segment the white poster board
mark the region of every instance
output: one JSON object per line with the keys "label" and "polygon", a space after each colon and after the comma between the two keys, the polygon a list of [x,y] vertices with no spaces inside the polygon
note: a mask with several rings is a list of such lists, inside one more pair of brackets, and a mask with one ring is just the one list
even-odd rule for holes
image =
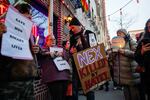
{"label": "white poster board", "polygon": [[50,52],[61,52],[59,53],[63,52],[63,48],[59,47],[50,47],[49,50],[50,48]]}
{"label": "white poster board", "polygon": [[70,66],[69,66],[68,62],[61,57],[57,57],[54,59],[54,63],[55,63],[58,70],[61,71],[66,69],[70,70]]}
{"label": "white poster board", "polygon": [[16,11],[16,9],[11,6],[9,6],[8,11],[6,17],[6,19],[5,24],[7,28],[7,32],[5,34],[4,33],[2,38],[1,53],[2,55],[11,57],[15,59],[33,59],[29,46],[29,40],[32,27],[33,22]]}
{"label": "white poster board", "polygon": [[90,33],[89,36],[90,47],[96,46],[97,45],[97,41],[95,37],[94,33]]}

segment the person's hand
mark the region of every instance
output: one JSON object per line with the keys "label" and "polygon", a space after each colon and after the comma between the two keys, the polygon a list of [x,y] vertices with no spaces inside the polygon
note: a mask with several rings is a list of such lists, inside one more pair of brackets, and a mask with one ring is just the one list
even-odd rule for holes
{"label": "person's hand", "polygon": [[64,54],[62,52],[58,52],[57,51],[56,56],[62,56]]}
{"label": "person's hand", "polygon": [[3,34],[4,33],[5,33],[7,29],[6,28],[5,24],[1,22],[0,23],[0,38]]}
{"label": "person's hand", "polygon": [[150,51],[150,43],[145,44],[145,46],[142,42],[142,47],[141,52],[142,56],[145,52]]}
{"label": "person's hand", "polygon": [[70,54],[71,52],[72,54],[77,52],[77,49],[74,47],[73,46],[70,50]]}
{"label": "person's hand", "polygon": [[39,52],[40,48],[39,49],[39,45],[32,45],[32,50],[34,54],[35,52],[35,54]]}
{"label": "person's hand", "polygon": [[141,73],[145,71],[143,67],[139,66],[137,66],[135,70],[136,72]]}
{"label": "person's hand", "polygon": [[125,49],[120,49],[117,51],[121,54],[124,54],[125,53]]}
{"label": "person's hand", "polygon": [[81,39],[82,38],[78,38],[77,41],[76,47],[77,46],[82,44]]}

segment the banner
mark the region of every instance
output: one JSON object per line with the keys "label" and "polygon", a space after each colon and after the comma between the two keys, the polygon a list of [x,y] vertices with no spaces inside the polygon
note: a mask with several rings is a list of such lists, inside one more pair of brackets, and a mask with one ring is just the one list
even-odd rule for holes
{"label": "banner", "polygon": [[105,51],[104,48],[104,44],[101,44],[94,47],[90,48],[89,48],[74,54],[75,55],[73,55],[76,66],[81,83],[82,87],[82,88],[84,92],[85,93],[89,92],[89,91],[94,89],[99,85],[103,84],[105,82],[110,79],[110,75],[109,71],[108,64]]}
{"label": "banner", "polygon": [[11,57],[17,59],[33,59],[29,46],[29,40],[31,32],[32,24],[34,24],[30,20],[19,13],[18,13],[16,9],[11,6],[10,6],[7,13],[6,18],[5,24],[7,28],[7,32],[5,34],[4,33],[2,38],[1,53],[2,55]]}

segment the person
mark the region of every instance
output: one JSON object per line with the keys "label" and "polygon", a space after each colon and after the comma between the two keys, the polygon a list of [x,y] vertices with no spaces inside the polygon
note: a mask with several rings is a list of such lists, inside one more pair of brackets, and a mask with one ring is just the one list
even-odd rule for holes
{"label": "person", "polygon": [[[4,56],[0,53],[0,89],[0,99],[3,100],[35,100],[34,95],[34,90],[33,83],[34,79],[38,76],[37,71],[35,63],[33,60],[26,60],[14,59],[10,57]],[[28,18],[30,17],[31,18],[30,8],[31,8],[29,4],[25,3],[20,3],[22,4],[18,4],[16,7],[22,15]],[[4,23],[0,23],[0,46],[2,41],[2,36],[7,30],[7,28]],[[39,47],[31,44],[30,49],[33,55],[39,52]],[[1,47],[0,49],[1,51]]]}
{"label": "person", "polygon": [[[67,87],[66,100],[72,100],[72,67],[71,67],[70,72],[70,79]],[[72,66],[71,64],[70,53],[69,55],[70,45],[70,41],[68,40],[64,41],[62,43],[63,48],[66,50],[66,54],[67,58],[70,58],[66,60],[68,61],[66,62],[68,62],[70,66]]]}
{"label": "person", "polygon": [[137,44],[136,43],[129,35],[126,30],[127,29],[119,29],[117,32],[117,36],[122,37],[124,38],[125,42],[125,46],[122,48],[120,48],[114,51],[113,49],[114,67],[113,66],[114,74],[114,81],[118,84],[124,87],[123,92],[124,92],[125,100],[139,100],[139,94],[138,85],[140,82],[140,78],[139,73],[135,72],[135,70],[137,66],[137,64],[135,60],[134,59],[134,52],[136,48]]}
{"label": "person", "polygon": [[144,33],[145,32],[140,32],[142,33],[136,34],[136,40],[137,44],[142,38],[143,40]]}
{"label": "person", "polygon": [[[140,100],[146,100],[145,95],[145,89],[143,88],[144,84],[144,80],[143,82],[144,76],[144,68],[140,66],[139,66],[136,68],[136,72],[139,72],[140,74],[141,83],[139,85],[140,96]],[[136,42],[138,43],[143,39],[144,33],[145,32],[140,32],[142,33],[136,34]]]}
{"label": "person", "polygon": [[149,63],[150,55],[150,51],[149,53],[150,49],[150,40],[149,42],[150,36],[150,20],[149,18],[145,25],[144,34],[143,38],[140,40],[136,49],[135,55],[135,59],[138,63],[141,68],[145,70],[142,71],[141,83],[142,81],[143,86],[142,86],[144,89],[148,99],[146,100],[150,100],[150,77],[149,79],[150,71],[150,61]]}
{"label": "person", "polygon": [[65,55],[65,50],[62,51],[64,52],[50,52],[50,47],[58,47],[56,46],[56,42],[55,38],[50,35],[49,34],[46,38],[45,46],[46,47],[42,48],[41,53],[37,56],[38,58],[39,65],[41,66],[41,70],[42,70],[41,76],[42,82],[46,84],[48,87],[51,98],[51,100],[66,100],[66,93],[68,82],[70,78],[69,70],[68,69],[60,70],[62,71],[58,70],[58,69],[56,65],[53,60],[57,57],[64,57],[62,58],[67,59]]}
{"label": "person", "polygon": [[4,32],[5,34],[6,30],[6,25],[5,27],[4,23],[0,22],[0,36],[1,38]]}
{"label": "person", "polygon": [[[75,17],[73,17],[69,25],[70,29],[70,52],[72,56],[75,52],[78,52],[85,49],[95,45],[97,45],[96,37],[94,33],[92,31],[88,30],[84,30],[81,24],[77,18]],[[75,63],[73,59],[73,55],[72,57],[72,61],[73,73],[72,79],[74,80],[72,80],[73,84],[73,100],[78,100],[78,89],[80,86],[80,82],[76,67],[75,68]],[[95,100],[95,98],[94,91],[89,91],[89,92],[85,94],[87,99],[88,100]],[[90,40],[90,35],[93,35],[94,39],[93,37],[91,42]]]}

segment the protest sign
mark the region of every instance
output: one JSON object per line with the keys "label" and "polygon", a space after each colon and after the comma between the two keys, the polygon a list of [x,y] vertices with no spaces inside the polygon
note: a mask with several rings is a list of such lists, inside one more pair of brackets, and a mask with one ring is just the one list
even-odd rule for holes
{"label": "protest sign", "polygon": [[108,64],[105,51],[104,49],[104,45],[102,44],[95,46],[84,50],[74,54],[73,57],[75,62],[79,77],[81,82],[82,88],[84,92],[85,93],[89,92],[89,91],[94,89],[95,88],[99,85],[103,84],[106,81],[110,79],[110,75],[109,71]]}
{"label": "protest sign", "polygon": [[58,70],[61,71],[67,69],[68,69],[69,71],[70,67],[67,61],[61,57],[56,57],[54,60],[54,62]]}
{"label": "protest sign", "polygon": [[11,5],[8,9],[8,12],[7,12],[5,24],[7,28],[7,31],[4,35],[3,33],[2,42],[1,53],[2,55],[11,57],[17,59],[33,59],[29,46],[29,41],[32,25],[33,23],[29,19],[25,17],[21,14],[14,8]]}

